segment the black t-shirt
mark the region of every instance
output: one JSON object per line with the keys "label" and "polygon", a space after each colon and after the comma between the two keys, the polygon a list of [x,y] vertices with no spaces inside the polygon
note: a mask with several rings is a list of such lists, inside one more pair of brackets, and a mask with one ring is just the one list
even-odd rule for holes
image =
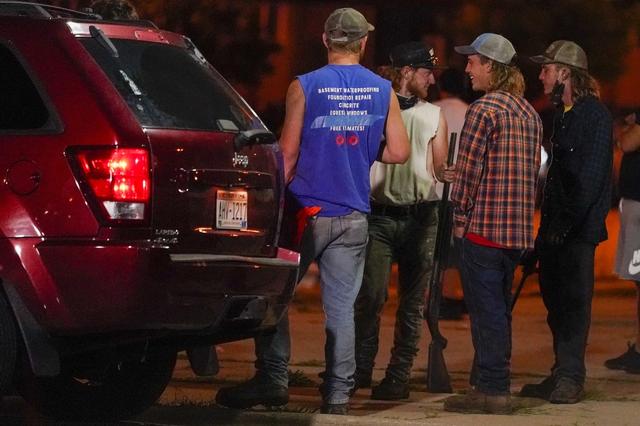
{"label": "black t-shirt", "polygon": [[[640,201],[640,150],[636,150],[632,152],[624,154],[622,159],[619,180],[620,197]],[[640,126],[640,109],[636,111],[636,124]]]}

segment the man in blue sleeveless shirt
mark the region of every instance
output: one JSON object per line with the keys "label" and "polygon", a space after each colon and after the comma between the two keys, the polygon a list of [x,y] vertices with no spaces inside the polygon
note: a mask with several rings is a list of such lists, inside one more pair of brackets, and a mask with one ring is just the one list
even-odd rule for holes
{"label": "man in blue sleeveless shirt", "polygon": [[[302,252],[301,277],[312,260],[318,261],[321,278],[321,295],[326,319],[325,370],[321,387],[323,413],[347,414],[350,391],[354,385],[355,360],[354,347],[354,302],[361,284],[365,251],[368,236],[366,215],[370,212],[369,199],[369,169],[376,159],[389,163],[403,163],[409,155],[409,145],[396,97],[391,95],[390,83],[359,65],[367,40],[368,32],[374,29],[359,12],[350,8],[336,9],[326,20],[323,41],[328,51],[328,65],[297,78],[289,87],[286,100],[286,113],[280,145],[284,157],[285,177],[291,195],[303,207],[320,207],[320,212],[311,219],[307,233],[309,239]],[[218,404],[236,408],[247,408],[256,405],[285,405],[288,401],[288,386],[287,368],[290,352],[288,317],[285,313],[274,335],[256,338],[256,375],[249,381],[230,388],[220,389],[216,397]],[[381,144],[384,132],[386,141]]]}

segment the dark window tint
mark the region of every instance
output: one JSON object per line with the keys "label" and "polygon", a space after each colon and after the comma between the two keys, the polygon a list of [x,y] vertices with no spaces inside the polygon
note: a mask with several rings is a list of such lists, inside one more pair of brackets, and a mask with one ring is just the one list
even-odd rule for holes
{"label": "dark window tint", "polygon": [[87,38],[81,40],[84,45],[108,76],[143,126],[152,127],[205,130],[240,131],[265,127],[257,117],[209,64],[198,59],[197,54],[187,49],[165,44],[116,39],[110,39],[116,49],[117,55],[100,40],[96,38]]}
{"label": "dark window tint", "polygon": [[20,130],[41,129],[48,123],[49,114],[43,101],[28,74],[13,53],[5,46],[0,43],[0,130]]}

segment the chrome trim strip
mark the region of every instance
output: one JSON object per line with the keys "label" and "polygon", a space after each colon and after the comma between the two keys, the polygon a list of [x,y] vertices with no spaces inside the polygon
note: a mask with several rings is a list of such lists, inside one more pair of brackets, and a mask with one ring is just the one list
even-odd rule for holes
{"label": "chrome trim strip", "polygon": [[171,261],[180,263],[195,262],[238,262],[269,266],[290,267],[297,267],[299,266],[298,262],[288,260],[279,258],[248,257],[244,256],[232,255],[197,254],[170,254]]}

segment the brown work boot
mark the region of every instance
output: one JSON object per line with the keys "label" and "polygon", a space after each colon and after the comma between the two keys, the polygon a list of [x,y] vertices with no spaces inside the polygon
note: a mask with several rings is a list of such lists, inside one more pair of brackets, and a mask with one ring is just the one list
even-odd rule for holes
{"label": "brown work boot", "polygon": [[584,390],[583,385],[567,377],[560,377],[557,381],[554,389],[549,396],[549,402],[556,404],[574,404],[579,402],[584,399]]}
{"label": "brown work boot", "polygon": [[446,399],[444,403],[444,410],[446,411],[463,413],[468,414],[511,414],[513,410],[511,402],[511,397],[509,394],[501,395],[490,395],[474,389],[471,389],[466,395],[455,395]]}

